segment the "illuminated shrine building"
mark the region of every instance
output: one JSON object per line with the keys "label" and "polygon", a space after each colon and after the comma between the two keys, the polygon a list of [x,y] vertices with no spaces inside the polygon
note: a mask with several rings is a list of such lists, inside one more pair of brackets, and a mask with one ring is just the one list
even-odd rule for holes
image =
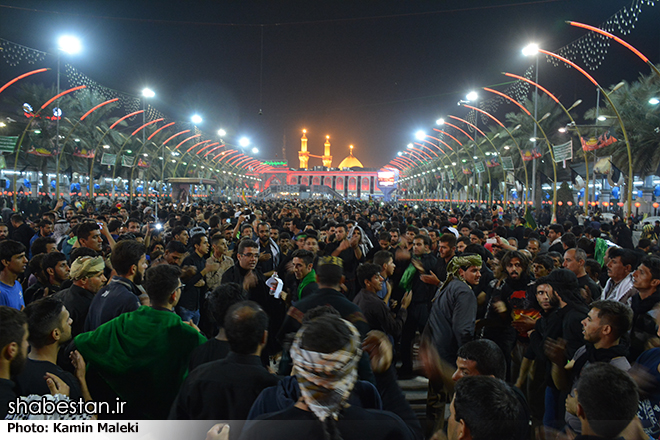
{"label": "illuminated shrine building", "polygon": [[[294,169],[283,167],[275,167],[263,174],[263,191],[278,189],[279,194],[289,192],[295,195],[299,191],[310,191],[314,194],[321,187],[325,186],[337,197],[366,199],[372,196],[379,197],[388,196],[396,186],[398,178],[398,170],[390,168],[380,170],[376,169],[365,168],[358,158],[353,155],[354,145],[349,146],[349,155],[340,162],[337,168],[332,168],[332,162],[330,136],[325,136],[324,155],[313,155],[308,149],[307,131],[303,130],[299,155],[300,169]],[[309,165],[310,157],[313,161],[319,158],[323,164],[311,167]],[[379,175],[381,179],[380,185],[386,187],[386,192],[379,187]]]}

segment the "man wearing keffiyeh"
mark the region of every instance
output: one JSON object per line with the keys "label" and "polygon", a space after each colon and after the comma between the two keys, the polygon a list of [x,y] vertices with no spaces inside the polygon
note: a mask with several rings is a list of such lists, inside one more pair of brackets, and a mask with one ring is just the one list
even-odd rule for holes
{"label": "man wearing keffiyeh", "polygon": [[301,346],[304,337],[305,327],[298,331],[291,348],[291,355],[294,365],[293,372],[297,379],[303,399],[308,408],[324,423],[327,417],[338,421],[339,414],[350,394],[357,379],[357,364],[362,352],[360,335],[356,328],[349,321],[341,320],[350,332],[348,341],[341,349],[329,353],[307,350]]}
{"label": "man wearing keffiyeh", "polygon": [[[423,337],[431,342],[442,359],[450,363],[454,366],[458,350],[464,344],[472,340],[474,336],[477,307],[477,300],[470,286],[478,284],[481,276],[482,259],[480,255],[463,254],[452,258],[447,267],[447,280],[436,295],[424,333]],[[435,420],[435,427],[434,432],[443,427],[444,419],[444,408],[445,394],[442,385],[429,383],[429,392],[427,400],[427,417],[431,420]]]}
{"label": "man wearing keffiyeh", "polygon": [[[340,317],[337,311],[325,307],[312,310],[304,316],[306,321],[296,335],[290,351],[294,366],[293,372],[301,394],[294,406],[283,410],[262,415],[253,423],[246,425],[241,435],[241,440],[303,440],[312,439],[335,440],[363,439],[378,440],[392,439],[403,440],[423,440],[423,434],[419,421],[396,382],[396,375],[392,363],[392,346],[385,334],[377,331],[370,332],[362,343],[359,329],[348,321]],[[382,399],[382,409],[369,409],[347,402],[357,380],[357,368],[360,358],[366,356],[370,359],[370,364],[375,376],[377,389]]]}

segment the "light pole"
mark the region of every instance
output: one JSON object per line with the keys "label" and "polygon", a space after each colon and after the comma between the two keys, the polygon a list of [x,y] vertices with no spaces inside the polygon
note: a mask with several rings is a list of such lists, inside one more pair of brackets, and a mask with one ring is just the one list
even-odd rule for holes
{"label": "light pole", "polygon": [[[143,108],[143,127],[146,123],[146,101],[147,99],[155,97],[155,92],[149,88],[144,88],[142,91],[142,96],[144,99],[142,100]],[[143,130],[143,134],[142,145],[144,149],[146,141],[146,130]],[[156,218],[158,218],[158,198],[156,199],[155,214]],[[148,184],[146,185],[147,193],[147,201],[148,199],[148,195],[149,191]],[[134,167],[138,164],[133,164]]]}
{"label": "light pole", "polygon": [[[473,156],[476,156],[477,148],[477,138],[478,132],[477,128],[478,124],[478,119],[479,115],[475,113],[475,134],[474,139],[475,145],[473,149]],[[475,91],[471,91],[466,95],[466,99],[467,103],[476,102],[479,97],[478,93]],[[480,200],[481,198],[481,194],[482,178],[481,173],[478,173],[478,191],[476,191]],[[459,102],[460,105],[464,102]]]}
{"label": "light pole", "polygon": [[[60,62],[61,52],[65,52],[69,54],[75,54],[81,51],[81,42],[75,37],[66,35],[59,38],[57,52],[57,95],[60,95]],[[55,149],[56,154],[59,156],[59,124],[62,113],[59,103],[59,96],[55,104],[56,106],[53,115],[56,119],[56,126]],[[46,187],[50,194],[49,184]],[[89,185],[92,186],[91,175]],[[59,194],[55,193],[55,198],[57,198]],[[91,187],[90,192],[91,194]]]}
{"label": "light pole", "polygon": [[[539,48],[537,44],[532,43],[522,49],[523,56],[535,56],[536,59],[535,64],[535,83],[538,84],[538,76],[539,58],[538,56]],[[532,200],[536,205],[536,183],[537,165],[536,158],[532,158]],[[535,86],[534,99],[534,119],[538,120],[537,112],[538,98],[538,86]],[[535,123],[533,127],[533,138],[537,139],[537,127]]]}

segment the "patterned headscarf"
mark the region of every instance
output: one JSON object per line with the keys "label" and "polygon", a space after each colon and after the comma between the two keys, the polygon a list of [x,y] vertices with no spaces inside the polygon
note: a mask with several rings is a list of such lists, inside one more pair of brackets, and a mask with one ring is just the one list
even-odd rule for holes
{"label": "patterned headscarf", "polygon": [[104,271],[105,265],[103,258],[100,256],[96,257],[86,256],[78,258],[71,264],[70,277],[73,280],[79,280]]}
{"label": "patterned headscarf", "polygon": [[448,277],[445,285],[447,285],[452,278],[456,278],[464,282],[466,281],[459,275],[459,269],[463,267],[477,266],[477,267],[481,268],[482,264],[482,259],[479,254],[472,255],[454,256],[447,266],[447,271]]}
{"label": "patterned headscarf", "polygon": [[301,342],[306,326],[302,327],[297,333],[293,342],[290,352],[293,363],[293,371],[297,379],[303,399],[311,411],[323,422],[329,417],[337,421],[339,414],[343,408],[357,380],[357,365],[362,353],[360,335],[355,326],[346,320],[342,320],[352,333],[349,341],[343,348],[331,353],[322,353],[310,351],[301,348]]}

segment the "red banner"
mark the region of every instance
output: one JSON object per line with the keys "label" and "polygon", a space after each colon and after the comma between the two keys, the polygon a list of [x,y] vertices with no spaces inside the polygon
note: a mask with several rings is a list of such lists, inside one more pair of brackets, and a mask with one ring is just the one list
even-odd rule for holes
{"label": "red banner", "polygon": [[541,153],[539,152],[538,148],[535,147],[530,150],[524,150],[522,158],[525,161],[529,161],[542,157]]}
{"label": "red banner", "polygon": [[73,152],[73,156],[85,158],[94,158],[96,153],[92,150],[85,147],[80,147],[76,145]]}
{"label": "red banner", "polygon": [[600,149],[610,145],[617,141],[617,139],[610,135],[609,131],[608,131],[597,137],[599,138],[592,137],[588,140],[581,138],[582,147],[584,151],[592,151]]}

